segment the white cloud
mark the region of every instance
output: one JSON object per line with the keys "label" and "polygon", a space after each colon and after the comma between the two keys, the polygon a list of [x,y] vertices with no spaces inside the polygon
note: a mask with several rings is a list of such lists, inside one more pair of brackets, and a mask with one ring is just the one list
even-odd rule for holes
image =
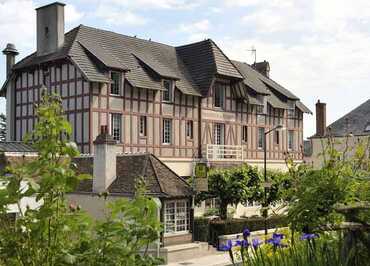
{"label": "white cloud", "polygon": [[65,22],[68,23],[75,23],[79,21],[83,18],[84,14],[83,12],[79,12],[75,7],[74,5],[69,4],[65,6]]}
{"label": "white cloud", "polygon": [[210,31],[211,25],[208,19],[201,19],[203,20],[195,21],[196,22],[183,23],[178,26],[178,31],[188,35],[188,41],[191,42],[199,41],[205,39],[208,35],[208,34],[209,29]]}
{"label": "white cloud", "polygon": [[125,10],[124,8],[119,8],[112,6],[111,6],[104,4],[99,5],[99,6],[95,12],[95,15],[99,18],[101,18],[105,20],[108,24],[115,25],[121,25],[140,26],[145,25],[148,21],[148,19],[144,17],[140,16],[129,10]]}
{"label": "white cloud", "polygon": [[[192,9],[199,6],[205,0],[105,0],[103,4],[109,6],[113,5],[117,7],[123,7],[132,10],[165,9],[172,9],[187,10]],[[97,3],[101,2],[98,0],[81,0],[90,3],[92,2]]]}

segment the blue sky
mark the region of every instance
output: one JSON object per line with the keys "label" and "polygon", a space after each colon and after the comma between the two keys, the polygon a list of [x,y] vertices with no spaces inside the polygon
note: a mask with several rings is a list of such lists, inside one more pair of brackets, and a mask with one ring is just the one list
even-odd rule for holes
{"label": "blue sky", "polygon": [[[80,24],[106,29],[129,35],[173,45],[180,45],[209,38],[213,39],[230,58],[253,63],[254,57],[249,50],[253,45],[257,50],[257,60],[266,60],[270,62],[271,70],[271,77],[292,91],[313,111],[315,103],[318,99],[327,103],[327,111],[328,123],[332,122],[370,98],[370,49],[370,1],[364,0],[349,1],[337,0],[218,0],[67,0],[66,5],[66,31]],[[4,48],[7,42],[15,43],[20,53],[18,60],[35,50],[35,8],[51,2],[43,0],[0,0],[0,48]],[[305,136],[310,136],[315,132],[314,116],[306,115],[305,120]],[[0,65],[0,83],[5,80],[5,57],[2,57]],[[5,99],[0,99],[0,112],[5,112]]]}

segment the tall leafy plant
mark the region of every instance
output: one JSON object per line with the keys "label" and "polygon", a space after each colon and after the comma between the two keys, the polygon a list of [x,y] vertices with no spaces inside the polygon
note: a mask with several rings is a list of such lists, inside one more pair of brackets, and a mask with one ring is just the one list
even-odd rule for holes
{"label": "tall leafy plant", "polygon": [[[55,95],[43,94],[40,105],[35,107],[38,121],[33,132],[26,138],[38,152],[38,156],[29,162],[14,166],[10,165],[5,170],[5,174],[1,176],[0,203],[0,264],[9,265],[155,265],[160,262],[147,254],[148,245],[158,239],[160,227],[156,213],[157,209],[154,201],[144,195],[143,185],[138,185],[138,190],[132,201],[125,199],[114,201],[109,204],[110,211],[107,217],[101,221],[94,221],[77,206],[67,204],[66,193],[73,191],[80,180],[91,177],[84,175],[77,176],[71,159],[78,154],[75,143],[68,141],[72,131],[70,125],[63,115],[60,96]],[[6,218],[9,205],[18,205],[19,217],[13,222]],[[40,206],[36,208],[22,208],[20,201],[28,197],[34,197]]]}

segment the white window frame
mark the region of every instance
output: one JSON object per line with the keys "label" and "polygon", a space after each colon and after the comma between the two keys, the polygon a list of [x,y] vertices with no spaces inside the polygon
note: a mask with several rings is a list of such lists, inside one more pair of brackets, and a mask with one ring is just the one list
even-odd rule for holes
{"label": "white window frame", "polygon": [[172,142],[172,119],[170,119],[164,118],[162,124],[162,144],[166,145],[170,145]]}
{"label": "white window frame", "polygon": [[[190,212],[189,214],[190,206],[189,201],[184,199],[185,200],[173,200],[164,202],[164,235],[169,235],[182,234],[189,233],[190,227]],[[173,230],[168,230],[169,224]],[[172,208],[173,212],[169,212]],[[179,230],[180,227],[183,230]],[[172,205],[170,209],[170,205]]]}
{"label": "white window frame", "polygon": [[214,126],[214,144],[219,145],[224,145],[225,143],[225,124],[221,123],[215,123]]}
{"label": "white window frame", "polygon": [[[225,102],[225,88],[219,84],[215,83],[217,84],[214,87],[214,94],[213,98],[214,102],[214,107],[217,108],[224,108]],[[219,97],[216,98],[216,94],[220,93]],[[215,99],[219,99],[219,103],[217,100]]]}
{"label": "white window frame", "polygon": [[[164,89],[162,93],[162,101],[165,102],[172,102],[173,100],[173,96],[174,92],[175,82],[172,80],[163,80],[163,87]],[[166,87],[167,82],[169,84],[169,88]],[[167,95],[166,93],[168,93],[168,98],[166,97]]]}
{"label": "white window frame", "polygon": [[295,139],[294,134],[294,130],[288,130],[288,150],[294,150],[295,147],[294,142]]}
{"label": "white window frame", "polygon": [[[122,79],[121,74],[120,72],[112,71],[111,70],[110,76],[113,81],[113,83],[111,83],[110,94],[111,95],[120,96],[121,94],[121,87]],[[116,83],[115,83],[113,78],[111,77],[116,74],[117,74],[118,78],[118,82],[117,87],[118,87],[117,89],[116,87],[114,91],[113,90],[114,86],[115,87]],[[117,92],[116,89],[118,90]]]}
{"label": "white window frame", "polygon": [[147,116],[140,116],[139,121],[139,135],[142,137],[146,137],[147,135]]}
{"label": "white window frame", "polygon": [[257,142],[257,148],[259,149],[263,149],[264,147],[264,140],[265,128],[263,127],[258,127],[257,136],[258,137]]}
{"label": "white window frame", "polygon": [[[118,113],[111,113],[110,116],[110,134],[112,135],[113,139],[119,142],[121,142],[122,138],[122,114]],[[117,135],[116,131],[114,130],[118,130],[118,133]],[[113,120],[116,119],[120,119],[116,121]],[[116,124],[117,122],[118,124],[118,125]]]}
{"label": "white window frame", "polygon": [[187,122],[186,120],[186,137],[189,139],[193,139],[194,135],[194,124],[192,120],[188,120]]}

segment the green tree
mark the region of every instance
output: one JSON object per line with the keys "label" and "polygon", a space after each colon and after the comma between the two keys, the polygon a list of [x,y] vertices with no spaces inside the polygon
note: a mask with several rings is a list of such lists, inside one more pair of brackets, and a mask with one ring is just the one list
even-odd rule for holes
{"label": "green tree", "polygon": [[227,219],[227,207],[231,204],[236,205],[240,203],[244,204],[250,201],[257,201],[262,199],[263,194],[261,188],[261,177],[257,168],[246,164],[242,166],[228,169],[212,169],[208,176],[208,182],[209,190],[206,192],[201,192],[197,197],[197,201],[200,201],[211,198],[218,198],[220,203],[219,211],[221,219]]}
{"label": "green tree", "polygon": [[0,115],[0,141],[6,141],[6,117],[2,112]]}
{"label": "green tree", "polygon": [[[132,201],[125,199],[112,202],[109,207],[111,212],[104,221],[94,221],[77,206],[67,206],[66,199],[66,193],[73,191],[80,180],[91,177],[84,175],[76,176],[71,158],[79,154],[75,144],[68,141],[71,130],[71,126],[63,116],[60,96],[44,94],[36,112],[38,119],[35,129],[26,139],[33,144],[38,153],[38,157],[34,160],[15,167],[9,166],[1,178],[3,186],[0,190],[0,216],[6,217],[9,204],[17,205],[21,212],[19,217],[13,224],[7,219],[0,219],[0,264],[9,265],[154,265],[159,263],[146,254],[140,256],[140,251],[158,238],[160,227],[156,214],[156,207],[154,201],[144,195],[143,188],[139,189]],[[20,206],[20,199],[34,195],[41,205],[39,208],[22,210]]]}

